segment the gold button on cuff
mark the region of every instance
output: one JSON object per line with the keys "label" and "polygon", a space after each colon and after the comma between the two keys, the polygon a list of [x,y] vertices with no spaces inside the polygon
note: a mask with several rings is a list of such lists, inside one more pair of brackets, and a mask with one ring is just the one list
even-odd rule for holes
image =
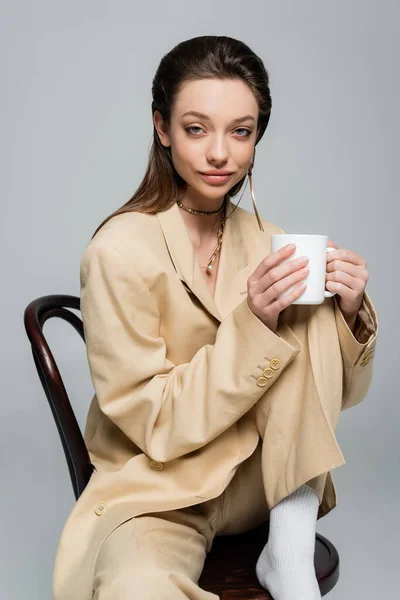
{"label": "gold button on cuff", "polygon": [[366,366],[364,365],[370,364],[368,363],[372,360],[372,356],[368,356],[364,358],[363,359],[361,363],[360,361],[361,366]]}
{"label": "gold button on cuff", "polygon": [[274,371],[268,368],[267,368],[263,370],[263,374],[265,378],[270,379],[275,375]]}
{"label": "gold button on cuff", "polygon": [[262,376],[257,379],[257,385],[259,385],[261,387],[265,387],[268,383],[268,379]]}
{"label": "gold button on cuff", "polygon": [[94,509],[95,514],[100,516],[104,514],[106,512],[107,508],[107,504],[103,502],[101,502],[97,504]]}
{"label": "gold button on cuff", "polygon": [[163,469],[164,467],[163,463],[161,462],[152,460],[150,463],[150,467],[155,470],[159,471]]}
{"label": "gold button on cuff", "polygon": [[277,358],[272,358],[270,362],[270,368],[276,370],[280,369],[281,365],[281,363],[279,359]]}

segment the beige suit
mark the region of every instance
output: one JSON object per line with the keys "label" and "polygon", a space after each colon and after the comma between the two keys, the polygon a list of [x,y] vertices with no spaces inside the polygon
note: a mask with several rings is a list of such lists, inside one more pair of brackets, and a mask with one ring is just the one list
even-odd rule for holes
{"label": "beige suit", "polygon": [[307,481],[320,496],[319,519],[336,506],[335,488],[330,471],[346,463],[334,434],[341,411],[362,402],[370,387],[378,323],[376,311],[366,292],[360,314],[362,325],[355,338],[346,323],[335,298],[327,298],[322,305],[292,305],[282,312],[276,334],[271,331],[250,311],[246,298],[246,280],[264,257],[271,252],[270,235],[284,231],[265,219],[262,233],[253,214],[239,207],[226,222],[215,294],[213,299],[195,255],[188,232],[177,205],[156,215],[128,213],[111,218],[86,248],[81,265],[81,305],[91,375],[96,393],[90,406],[84,437],[96,471],[65,522],[56,556],[53,585],[55,600],[91,600],[95,560],[106,537],[121,524],[135,516],[193,506],[221,495],[242,463],[254,453],[261,436],[263,481],[269,509]]}

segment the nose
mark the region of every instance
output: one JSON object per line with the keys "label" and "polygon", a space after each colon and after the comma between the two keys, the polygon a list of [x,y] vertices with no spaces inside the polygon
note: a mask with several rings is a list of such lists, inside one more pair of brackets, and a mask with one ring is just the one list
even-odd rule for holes
{"label": "nose", "polygon": [[215,136],[210,142],[207,153],[207,158],[210,163],[216,164],[220,165],[226,163],[228,159],[228,150],[226,142],[223,138],[223,136]]}

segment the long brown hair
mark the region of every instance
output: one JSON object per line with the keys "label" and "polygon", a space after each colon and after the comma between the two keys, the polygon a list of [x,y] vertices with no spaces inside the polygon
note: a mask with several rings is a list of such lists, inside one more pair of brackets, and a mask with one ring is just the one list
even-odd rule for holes
{"label": "long brown hair", "polygon": [[[157,109],[168,126],[170,121],[173,105],[182,85],[188,81],[210,78],[229,79],[240,79],[252,89],[259,106],[259,113],[255,146],[260,141],[268,124],[272,105],[269,87],[269,77],[262,61],[245,43],[227,36],[199,36],[180,43],[163,57],[158,67],[152,83],[152,116]],[[153,121],[153,140],[150,150],[146,172],[137,190],[127,202],[104,220],[96,230],[92,238],[105,223],[117,214],[134,211],[153,214],[167,209],[182,196],[187,185],[174,168],[170,148],[162,146]],[[234,196],[242,189],[246,175],[228,191],[229,196]]]}

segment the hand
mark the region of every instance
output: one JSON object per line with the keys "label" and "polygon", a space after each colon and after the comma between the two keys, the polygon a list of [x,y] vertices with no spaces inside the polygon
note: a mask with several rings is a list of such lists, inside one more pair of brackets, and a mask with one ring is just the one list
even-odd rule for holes
{"label": "hand", "polygon": [[[288,260],[283,265],[279,264],[295,252],[296,247],[290,250],[287,245],[265,257],[247,280],[247,304],[258,319],[272,331],[276,332],[280,312],[294,302],[304,291],[300,286],[308,272],[304,270],[308,262],[308,257]],[[295,288],[282,298],[278,298],[281,293],[295,284]]]}
{"label": "hand", "polygon": [[342,313],[346,320],[350,320],[355,318],[361,306],[365,288],[369,278],[366,261],[359,255],[349,250],[341,249],[329,239],[327,246],[338,250],[327,253],[327,262],[326,289],[332,292],[336,292],[340,299],[338,302]]}

